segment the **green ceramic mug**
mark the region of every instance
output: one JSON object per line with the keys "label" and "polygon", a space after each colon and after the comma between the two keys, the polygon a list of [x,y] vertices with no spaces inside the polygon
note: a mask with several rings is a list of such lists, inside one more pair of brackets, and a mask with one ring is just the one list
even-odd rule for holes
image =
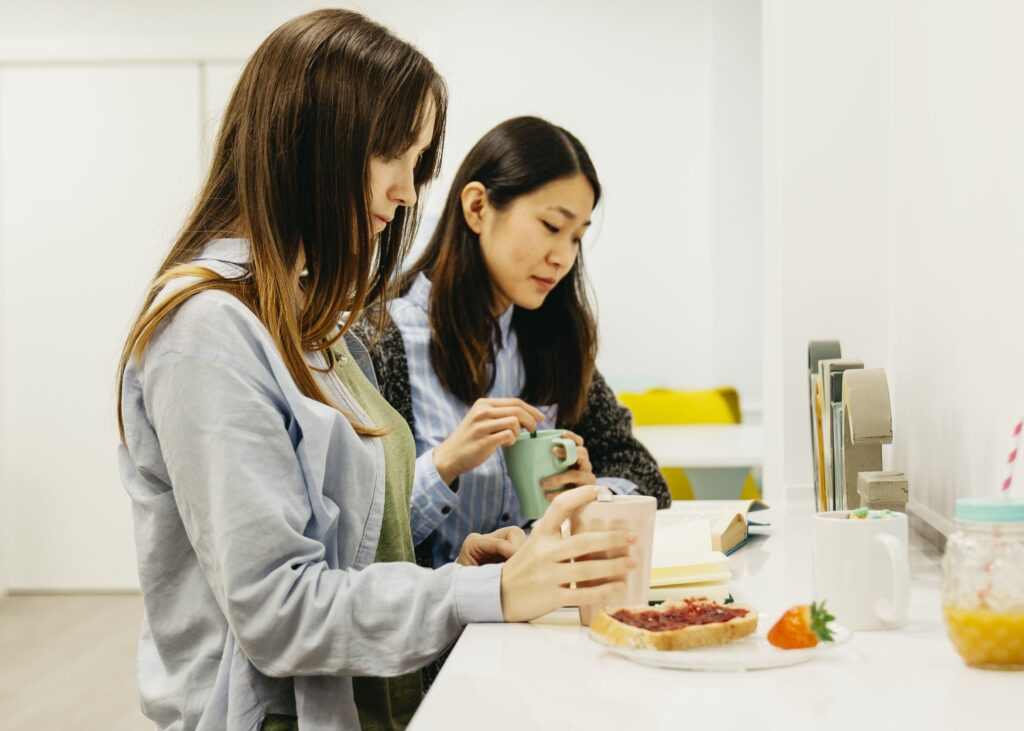
{"label": "green ceramic mug", "polygon": [[[522,516],[526,519],[537,519],[541,517],[549,504],[539,483],[546,478],[564,472],[578,462],[576,443],[562,436],[564,429],[537,430],[536,435],[524,431],[513,445],[504,448],[506,468],[519,499]],[[560,459],[553,453],[556,446],[564,447],[565,457]]]}

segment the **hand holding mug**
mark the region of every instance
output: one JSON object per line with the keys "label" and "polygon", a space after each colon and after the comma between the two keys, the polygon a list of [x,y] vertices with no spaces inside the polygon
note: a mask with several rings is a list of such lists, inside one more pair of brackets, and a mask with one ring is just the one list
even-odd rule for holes
{"label": "hand holding mug", "polygon": [[491,457],[498,448],[513,444],[523,428],[534,433],[545,417],[538,409],[517,398],[483,398],[477,400],[454,432],[434,449],[433,460],[439,474],[446,484],[451,484],[456,477],[474,469]]}
{"label": "hand holding mug", "polygon": [[526,519],[539,519],[548,508],[552,500],[561,490],[557,488],[552,492],[547,492],[540,486],[543,480],[573,469],[579,461],[577,441],[563,435],[562,429],[542,429],[531,434],[521,433],[514,444],[504,447],[505,466],[519,500],[521,516]]}
{"label": "hand holding mug", "polygon": [[[545,492],[544,497],[550,502],[561,492],[560,488],[573,488],[582,485],[590,485],[595,483],[597,478],[593,472],[593,468],[588,451],[584,446],[584,441],[582,437],[568,430],[563,430],[562,436],[573,441],[577,447],[577,462],[568,470],[545,479],[540,482],[540,486]],[[563,446],[554,446],[554,455],[562,460],[565,456]]]}
{"label": "hand holding mug", "polygon": [[[636,559],[628,555],[618,555],[614,558],[586,559],[588,555],[597,553],[626,554],[629,546],[636,542],[636,535],[626,529],[597,530],[563,538],[561,532],[562,523],[577,509],[595,500],[600,488],[594,484],[559,495],[551,504],[541,521],[536,523],[527,541],[502,567],[501,584],[501,603],[505,621],[528,621],[566,605],[603,605],[624,591],[625,585],[624,577],[638,565]],[[569,588],[571,583],[589,584],[585,587]]]}

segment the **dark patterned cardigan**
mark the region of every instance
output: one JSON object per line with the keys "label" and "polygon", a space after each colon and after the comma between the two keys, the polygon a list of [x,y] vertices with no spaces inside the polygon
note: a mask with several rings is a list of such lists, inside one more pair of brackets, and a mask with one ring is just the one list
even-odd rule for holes
{"label": "dark patterned cardigan", "polygon": [[[571,424],[559,422],[557,426],[574,432],[583,438],[596,476],[624,478],[635,484],[640,494],[654,496],[660,509],[672,504],[668,487],[649,451],[633,436],[631,412],[617,401],[614,394],[600,373],[595,370],[584,411],[578,422]],[[382,395],[405,419],[415,433],[409,372],[403,339],[397,326],[389,321],[379,338],[369,322],[363,320],[351,329],[368,347]],[[431,567],[432,536],[416,547],[417,563]],[[457,479],[451,487],[458,490]]]}

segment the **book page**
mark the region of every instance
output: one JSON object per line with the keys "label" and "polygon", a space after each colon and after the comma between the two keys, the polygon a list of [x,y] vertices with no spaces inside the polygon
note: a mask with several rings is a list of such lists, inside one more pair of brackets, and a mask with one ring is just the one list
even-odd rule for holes
{"label": "book page", "polygon": [[758,500],[689,500],[673,502],[673,507],[668,510],[658,511],[658,521],[655,525],[661,525],[661,513],[680,514],[688,517],[676,519],[681,521],[704,520],[709,524],[712,534],[719,535],[725,532],[735,517],[740,514],[745,520],[747,512],[768,508],[765,504]]}
{"label": "book page", "polygon": [[659,510],[656,516],[652,555],[652,569],[679,566],[704,560],[712,549],[711,531],[707,521],[702,516],[693,516],[681,511]]}
{"label": "book page", "polygon": [[705,582],[727,582],[731,577],[727,559],[721,552],[712,550],[714,544],[707,521],[701,517],[694,517],[680,511],[662,510],[657,514],[653,545],[650,585],[660,587]]}

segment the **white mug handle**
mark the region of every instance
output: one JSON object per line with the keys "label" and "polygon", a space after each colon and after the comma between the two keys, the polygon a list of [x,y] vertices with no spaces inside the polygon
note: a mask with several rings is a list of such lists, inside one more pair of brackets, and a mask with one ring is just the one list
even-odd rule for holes
{"label": "white mug handle", "polygon": [[909,565],[906,555],[905,545],[891,535],[882,533],[876,536],[888,558],[891,570],[892,582],[891,600],[887,601],[883,599],[877,600],[875,610],[878,617],[884,622],[891,624],[898,624],[903,622],[906,617],[909,595]]}

